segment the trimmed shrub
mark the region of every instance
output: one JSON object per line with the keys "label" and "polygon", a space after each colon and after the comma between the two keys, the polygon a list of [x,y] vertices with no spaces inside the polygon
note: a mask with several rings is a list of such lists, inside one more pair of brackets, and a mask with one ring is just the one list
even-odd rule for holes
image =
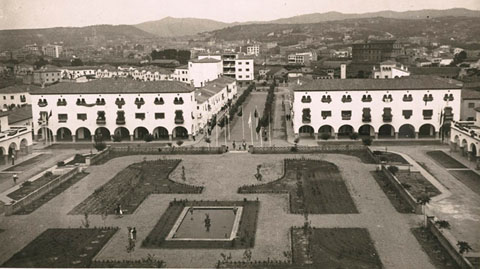
{"label": "trimmed shrub", "polygon": [[321,132],[320,137],[322,140],[326,140],[330,139],[331,135],[328,133],[322,133]]}
{"label": "trimmed shrub", "polygon": [[152,134],[146,134],[144,138],[145,143],[146,142],[150,142],[153,141],[154,138]]}
{"label": "trimmed shrub", "polygon": [[349,135],[350,139],[355,140],[357,140],[359,137],[358,133],[354,132]]}
{"label": "trimmed shrub", "polygon": [[181,140],[179,140],[175,143],[179,146],[182,146],[184,142]]}
{"label": "trimmed shrub", "polygon": [[94,145],[94,147],[97,151],[101,151],[105,149],[107,146],[105,142],[101,141],[100,142],[96,142]]}
{"label": "trimmed shrub", "polygon": [[369,137],[365,138],[363,138],[362,141],[363,145],[368,146],[370,146],[372,144],[373,140]]}
{"label": "trimmed shrub", "polygon": [[394,176],[399,170],[400,169],[396,166],[389,166],[388,169]]}
{"label": "trimmed shrub", "polygon": [[111,136],[113,137],[112,138],[114,142],[121,142],[122,140],[122,139],[121,135],[115,134]]}
{"label": "trimmed shrub", "polygon": [[65,162],[64,161],[60,161],[58,162],[57,163],[57,167],[61,167],[65,166]]}
{"label": "trimmed shrub", "polygon": [[53,173],[50,171],[48,171],[44,173],[45,178],[46,177],[50,177],[53,176]]}

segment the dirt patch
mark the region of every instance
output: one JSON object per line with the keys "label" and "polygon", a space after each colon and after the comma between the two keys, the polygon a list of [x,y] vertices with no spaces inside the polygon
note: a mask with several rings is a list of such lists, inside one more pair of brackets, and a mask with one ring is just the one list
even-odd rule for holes
{"label": "dirt patch", "polygon": [[395,174],[398,179],[402,184],[405,189],[416,199],[422,196],[423,193],[426,193],[429,197],[433,197],[442,193],[433,185],[419,172],[411,172],[400,170]]}

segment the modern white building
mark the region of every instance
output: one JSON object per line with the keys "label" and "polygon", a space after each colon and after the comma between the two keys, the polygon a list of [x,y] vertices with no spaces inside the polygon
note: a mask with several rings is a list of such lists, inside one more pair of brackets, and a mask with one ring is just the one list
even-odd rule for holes
{"label": "modern white building", "polygon": [[315,138],[324,137],[323,132],[335,138],[348,138],[350,134],[357,133],[361,136],[390,139],[403,138],[439,138],[440,129],[446,121],[459,119],[460,115],[461,91],[462,85],[455,81],[433,77],[414,78],[406,77],[397,79],[345,79],[315,80],[301,83],[294,88],[293,121],[294,132],[298,136]]}
{"label": "modern white building", "polygon": [[410,76],[410,72],[408,71],[408,67],[394,61],[387,61],[381,62],[379,66],[373,66],[373,70],[372,72],[373,78],[378,79],[387,79],[398,78],[408,76]]}
{"label": "modern white building", "polygon": [[479,144],[480,140],[480,108],[476,108],[476,121],[458,121],[454,122],[451,127],[450,146],[452,151],[461,151],[462,155],[466,157],[470,160],[476,162],[478,168],[480,168],[480,148]]}
{"label": "modern white building", "polygon": [[0,89],[0,108],[3,110],[8,110],[9,108],[16,107],[24,106],[30,104],[31,104],[30,93],[31,90],[38,87],[33,86],[19,85],[14,86],[10,86]]}
{"label": "modern white building", "polygon": [[250,56],[234,53],[227,53],[222,55],[223,65],[223,72],[225,76],[228,76],[236,79],[240,86],[244,86],[250,84],[254,79],[254,59]]}
{"label": "modern white building", "polygon": [[183,65],[185,66],[176,67],[172,76],[174,80],[179,81],[185,83],[190,83],[189,74],[189,70],[188,65]]}
{"label": "modern white building", "polygon": [[59,58],[63,50],[62,46],[49,44],[47,45],[42,47],[43,54],[47,56],[55,58]]}
{"label": "modern white building", "polygon": [[312,52],[302,52],[304,53],[299,53],[289,54],[287,60],[288,60],[288,64],[295,64],[308,65],[311,61],[315,61],[317,57],[316,53]]}
{"label": "modern white building", "polygon": [[205,86],[207,82],[214,80],[222,76],[223,70],[222,61],[218,59],[210,57],[199,57],[199,59],[193,59],[188,62],[188,70],[189,80],[192,85],[197,88]]}
{"label": "modern white building", "polygon": [[204,87],[200,88],[195,91],[195,97],[197,104],[197,113],[196,117],[197,123],[197,130],[204,129],[207,124],[212,118],[213,116],[218,114],[224,106],[236,96],[237,92],[236,81],[232,78],[226,77],[222,77],[215,80],[206,83]]}
{"label": "modern white building", "polygon": [[94,134],[108,140],[114,135],[124,140],[142,140],[148,134],[153,134],[155,140],[177,138],[188,139],[194,131],[194,120],[196,108],[194,88],[176,81],[140,81],[118,78],[120,79],[103,79],[82,83],[61,83],[37,90],[31,93],[34,124],[34,133],[39,140],[49,136],[54,141],[93,141]]}

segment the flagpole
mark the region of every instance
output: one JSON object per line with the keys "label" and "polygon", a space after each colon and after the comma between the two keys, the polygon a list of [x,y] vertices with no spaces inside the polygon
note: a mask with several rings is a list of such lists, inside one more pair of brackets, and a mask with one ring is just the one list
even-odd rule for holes
{"label": "flagpole", "polygon": [[216,147],[218,147],[218,124],[215,124],[215,128],[216,142]]}
{"label": "flagpole", "polygon": [[260,130],[260,142],[262,148],[263,146],[263,140],[262,135],[263,131],[263,127],[261,127]]}
{"label": "flagpole", "polygon": [[228,137],[229,142],[231,139],[230,124],[229,126],[230,116],[228,112],[227,119],[227,123]]}
{"label": "flagpole", "polygon": [[271,122],[270,113],[269,116],[269,143],[270,147],[272,146],[271,131]]}
{"label": "flagpole", "polygon": [[250,112],[249,121],[250,124],[249,124],[251,136],[251,141],[253,147],[253,131],[251,118],[251,114]]}

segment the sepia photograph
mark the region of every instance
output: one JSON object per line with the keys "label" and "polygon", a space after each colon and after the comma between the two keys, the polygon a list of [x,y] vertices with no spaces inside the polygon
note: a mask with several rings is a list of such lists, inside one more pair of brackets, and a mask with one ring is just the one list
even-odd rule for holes
{"label": "sepia photograph", "polygon": [[480,269],[480,0],[139,0],[0,0],[0,268],[217,268],[274,269]]}

